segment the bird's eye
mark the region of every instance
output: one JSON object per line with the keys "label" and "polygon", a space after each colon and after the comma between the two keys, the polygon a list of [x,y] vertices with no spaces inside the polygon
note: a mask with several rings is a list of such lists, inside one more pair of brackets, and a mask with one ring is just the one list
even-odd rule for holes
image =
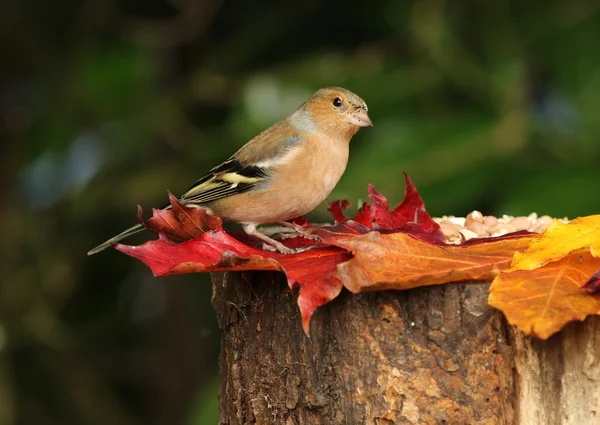
{"label": "bird's eye", "polygon": [[343,104],[342,100],[340,98],[336,97],[333,101],[334,102],[332,102],[335,107],[341,107]]}

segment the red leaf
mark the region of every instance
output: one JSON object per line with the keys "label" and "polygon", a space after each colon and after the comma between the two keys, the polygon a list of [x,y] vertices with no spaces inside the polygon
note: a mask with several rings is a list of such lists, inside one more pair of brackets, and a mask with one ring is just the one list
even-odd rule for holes
{"label": "red leaf", "polygon": [[339,223],[347,220],[343,213],[343,211],[349,207],[350,203],[346,200],[336,200],[338,201],[333,201],[329,203],[328,211],[330,211],[334,218],[337,223]]}
{"label": "red leaf", "polygon": [[[290,288],[300,288],[298,303],[300,308],[304,330],[308,334],[310,318],[316,308],[330,301],[340,293],[342,286],[336,275],[336,265],[351,258],[349,253],[337,247],[316,248],[292,255],[287,255],[255,248],[244,243],[223,231],[221,218],[207,215],[204,209],[185,207],[175,197],[171,196],[172,210],[155,210],[152,218],[143,223],[148,228],[159,233],[159,239],[147,242],[140,246],[115,245],[116,249],[140,260],[150,267],[155,276],[200,272],[256,270],[276,270],[284,272],[287,276]],[[299,238],[285,240],[286,245],[294,248],[316,246],[314,240]],[[177,244],[166,237],[165,233],[178,239],[193,239]],[[239,235],[249,243],[253,242],[245,235]]]}
{"label": "red leaf", "polygon": [[299,287],[298,305],[300,309],[304,331],[308,336],[310,319],[316,308],[327,303],[337,297],[341,291],[342,285],[336,273],[337,265],[351,259],[352,255],[345,251],[335,247],[323,249],[315,249],[292,255],[280,255],[277,260],[282,266],[287,276],[290,287]]}
{"label": "red leaf", "polygon": [[[369,228],[370,229],[374,229],[375,217],[375,210],[369,203],[364,203],[357,213],[354,220],[355,221]],[[371,185],[368,186],[371,188]]]}
{"label": "red leaf", "polygon": [[405,172],[405,199],[396,207],[392,211],[388,211],[389,204],[386,198],[375,190],[371,184],[368,188],[371,205],[365,204],[359,211],[354,220],[374,230],[387,230],[400,231],[411,234],[419,239],[432,242],[441,242],[445,239],[439,225],[430,216],[425,209],[423,201],[412,182]]}
{"label": "red leaf", "polygon": [[[445,246],[442,231],[426,211],[422,199],[405,173],[406,192],[404,201],[390,211],[387,199],[369,185],[370,204],[364,204],[352,221],[342,214],[349,205],[347,201],[331,202],[329,209],[337,223],[331,226],[311,226],[302,216],[291,221],[299,233],[310,238],[298,237],[282,240],[286,247],[309,248],[300,253],[286,255],[257,248],[261,242],[243,233],[228,234],[223,230],[221,219],[207,214],[204,209],[186,207],[170,194],[171,210],[154,210],[152,218],[143,222],[139,208],[139,220],[147,228],[159,234],[159,239],[137,246],[115,245],[115,248],[142,261],[150,267],[155,276],[197,272],[257,270],[278,270],[286,274],[290,288],[299,288],[298,305],[301,313],[303,328],[308,334],[310,318],[316,308],[334,299],[342,290],[342,278],[345,286],[355,292],[388,288],[401,289],[462,279],[488,278],[509,262],[516,247],[520,248],[526,241],[507,243],[496,237],[487,250],[483,241],[464,244],[462,248]],[[166,237],[185,241],[177,244]],[[506,235],[506,239],[518,237]]]}
{"label": "red leaf", "polygon": [[[353,255],[341,247],[321,247],[313,240],[300,237],[284,240],[286,246],[296,248],[314,248],[297,254],[285,255],[256,248],[259,242],[243,233],[232,235],[224,232],[220,218],[208,215],[204,209],[185,207],[173,195],[169,194],[171,206],[168,210],[154,209],[152,218],[143,222],[140,207],[138,211],[138,220],[147,228],[159,234],[159,239],[137,246],[115,245],[117,249],[142,261],[150,267],[155,276],[196,272],[207,272],[231,270],[279,270],[286,273],[290,288],[300,288],[298,302],[301,312],[304,330],[308,333],[309,320],[315,309],[336,297],[343,286],[337,275],[337,265],[350,260]],[[438,225],[432,221],[424,209],[423,202],[406,174],[406,199],[390,213],[387,199],[369,186],[369,195],[372,205],[365,204],[354,221],[347,219],[341,212],[350,205],[346,200],[332,202],[329,209],[338,223],[334,226],[310,227],[307,221],[301,217],[289,221],[300,227],[302,232],[324,235],[362,235],[372,230],[373,226],[381,230],[396,231],[409,231],[417,237],[424,235],[437,241]],[[169,240],[166,236],[187,242],[177,243]]]}
{"label": "red leaf", "polygon": [[[173,238],[181,240],[185,240],[197,238],[201,236],[206,232],[212,230],[221,230],[222,220],[217,217],[208,215],[204,209],[195,207],[191,208],[187,207],[180,203],[178,199],[169,192],[171,206],[171,210],[163,209],[153,209],[153,216],[142,223],[146,228],[156,233],[163,233]],[[138,221],[141,220],[141,209],[138,205]]]}

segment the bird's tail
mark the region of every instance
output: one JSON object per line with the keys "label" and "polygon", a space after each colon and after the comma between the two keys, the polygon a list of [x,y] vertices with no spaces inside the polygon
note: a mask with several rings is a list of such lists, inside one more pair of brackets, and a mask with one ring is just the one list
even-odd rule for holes
{"label": "bird's tail", "polygon": [[97,253],[109,247],[123,239],[129,236],[139,232],[145,228],[141,225],[137,224],[103,243],[96,247],[90,250],[87,254],[92,255]]}

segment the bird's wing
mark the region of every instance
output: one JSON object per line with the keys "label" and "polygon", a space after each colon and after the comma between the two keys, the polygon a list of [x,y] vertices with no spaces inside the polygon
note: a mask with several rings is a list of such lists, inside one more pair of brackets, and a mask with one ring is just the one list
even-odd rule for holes
{"label": "bird's wing", "polygon": [[[261,134],[247,144],[229,159],[220,165],[214,168],[206,175],[200,179],[181,196],[181,201],[185,204],[202,204],[230,196],[246,192],[266,183],[276,168],[278,161],[294,146],[300,142],[300,137],[295,135],[282,138],[278,140],[270,134]],[[258,144],[262,145],[260,149],[256,148]]]}
{"label": "bird's wing", "polygon": [[243,166],[241,162],[233,158],[228,160],[197,181],[180,199],[185,204],[202,204],[233,195],[242,193],[248,191],[267,179],[270,173],[270,169],[254,166]]}

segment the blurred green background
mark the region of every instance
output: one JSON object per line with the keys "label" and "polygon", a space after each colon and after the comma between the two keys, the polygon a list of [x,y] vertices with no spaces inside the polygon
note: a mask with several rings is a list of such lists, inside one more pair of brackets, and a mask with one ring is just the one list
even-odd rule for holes
{"label": "blurred green background", "polygon": [[[433,215],[463,215],[476,208],[487,214],[545,214],[574,217],[600,212],[600,3],[596,0],[381,1],[324,3],[316,0],[289,3],[206,0],[22,0],[0,4],[0,424],[70,425],[141,424],[217,424],[219,335],[211,302],[211,285],[207,276],[192,275],[155,279],[143,265],[113,250],[88,258],[86,251],[134,222],[137,203],[147,209],[167,202],[166,189],[179,193],[258,132],[288,114],[321,86],[342,85],[366,99],[375,127],[361,131],[352,141],[349,167],[330,199],[347,198],[356,206],[371,182],[395,204],[403,197],[402,170],[408,171]],[[324,222],[328,217],[324,206],[310,217]]]}

